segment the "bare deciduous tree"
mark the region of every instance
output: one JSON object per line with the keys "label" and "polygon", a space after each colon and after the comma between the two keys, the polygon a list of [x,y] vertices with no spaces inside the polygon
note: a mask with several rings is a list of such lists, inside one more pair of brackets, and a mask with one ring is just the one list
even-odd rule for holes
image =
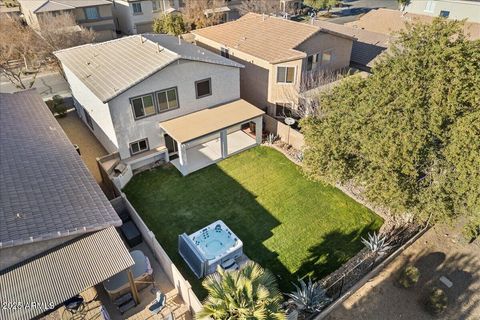
{"label": "bare deciduous tree", "polygon": [[243,15],[250,12],[264,14],[275,14],[279,13],[281,9],[279,0],[244,0],[239,7],[240,14]]}
{"label": "bare deciduous tree", "polygon": [[296,117],[302,118],[316,114],[319,105],[319,101],[318,97],[321,93],[330,89],[342,78],[342,74],[339,72],[334,72],[329,70],[320,69],[308,72],[302,72],[302,76],[299,85],[295,86],[282,86],[282,94],[286,101],[290,101],[293,107],[293,111]]}
{"label": "bare deciduous tree", "polygon": [[45,13],[40,20],[41,29],[40,36],[43,39],[48,51],[52,52],[58,50],[93,42],[95,39],[95,31],[77,25],[74,16],[70,13],[65,13],[57,15],[53,15],[49,13]]}
{"label": "bare deciduous tree", "polygon": [[215,25],[221,22],[224,13],[219,11],[218,9],[226,5],[223,0],[186,0],[185,7],[182,11],[184,16],[184,20],[187,25],[190,29],[197,29]]}
{"label": "bare deciduous tree", "polygon": [[0,48],[0,71],[5,77],[19,89],[26,89],[31,88],[35,80],[38,70],[39,65],[45,56],[40,40],[36,33],[28,27],[23,26],[19,19],[4,15],[0,21]]}

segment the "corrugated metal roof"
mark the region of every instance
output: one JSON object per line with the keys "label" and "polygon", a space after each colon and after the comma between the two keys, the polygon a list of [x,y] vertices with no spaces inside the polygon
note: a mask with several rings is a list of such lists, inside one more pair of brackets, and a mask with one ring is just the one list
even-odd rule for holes
{"label": "corrugated metal roof", "polygon": [[[11,320],[30,319],[45,312],[45,307],[53,307],[62,303],[66,300],[128,268],[135,263],[114,227],[109,228],[83,236],[45,253],[40,256],[29,259],[21,264],[6,269],[0,272],[0,302],[5,303],[11,302],[18,306],[23,303],[23,307],[15,309],[6,307],[0,309],[0,318],[4,320]],[[36,303],[38,307],[33,307],[31,303]]]}
{"label": "corrugated metal roof", "polygon": [[96,44],[89,44],[54,52],[60,61],[71,71],[103,102],[107,102],[136,84],[147,78],[173,62],[181,59],[198,61],[234,67],[242,67],[242,65],[201,48],[183,41],[179,42],[178,38],[172,36],[156,34],[144,34],[131,36]]}
{"label": "corrugated metal roof", "polygon": [[195,112],[160,123],[160,127],[168,133],[172,138],[181,143],[184,143],[209,134],[260,116],[264,114],[265,112],[242,99],[215,107]]}
{"label": "corrugated metal roof", "polygon": [[35,89],[11,94],[0,93],[0,248],[31,243],[33,242],[100,230],[112,225],[119,226],[121,221],[60,126]]}

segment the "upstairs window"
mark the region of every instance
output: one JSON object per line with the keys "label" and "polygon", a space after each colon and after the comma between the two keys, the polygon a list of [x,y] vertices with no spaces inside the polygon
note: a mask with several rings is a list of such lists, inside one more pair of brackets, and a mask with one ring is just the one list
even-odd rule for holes
{"label": "upstairs window", "polygon": [[277,83],[292,83],[294,82],[295,74],[295,67],[277,67]]}
{"label": "upstairs window", "polygon": [[439,16],[444,18],[448,18],[450,13],[450,11],[441,10]]}
{"label": "upstairs window", "polygon": [[197,99],[202,98],[208,96],[212,94],[211,87],[211,80],[209,77],[208,79],[200,80],[195,82],[196,96]]}
{"label": "upstairs window", "polygon": [[148,139],[146,138],[144,139],[143,139],[130,143],[130,152],[132,156],[136,154],[138,154],[145,151],[148,151],[149,149]]}
{"label": "upstairs window", "polygon": [[99,12],[97,7],[89,7],[84,9],[86,20],[94,20],[99,19]]}
{"label": "upstairs window", "polygon": [[153,99],[153,95],[149,94],[150,95],[147,95],[131,99],[131,104],[133,109],[134,117],[135,119],[139,119],[155,114],[156,112]]}
{"label": "upstairs window", "polygon": [[157,95],[158,107],[160,112],[178,108],[179,107],[177,95],[177,89],[175,88],[170,88],[172,89],[168,89],[160,91],[155,94]]}
{"label": "upstairs window", "polygon": [[133,13],[134,14],[142,14],[142,11],[141,2],[134,2],[136,3],[132,3]]}
{"label": "upstairs window", "polygon": [[323,65],[327,65],[331,63],[333,59],[333,50],[324,50],[322,54],[322,59],[321,64]]}
{"label": "upstairs window", "polygon": [[229,58],[229,50],[225,48],[222,47],[221,50],[221,56],[226,57],[224,58]]}

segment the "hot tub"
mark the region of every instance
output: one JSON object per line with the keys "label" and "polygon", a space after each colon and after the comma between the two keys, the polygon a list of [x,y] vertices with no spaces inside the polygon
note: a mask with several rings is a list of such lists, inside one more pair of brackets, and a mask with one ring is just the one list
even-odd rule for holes
{"label": "hot tub", "polygon": [[243,242],[227,227],[223,221],[219,220],[190,235],[183,234],[179,236],[179,253],[199,279],[216,271],[218,265],[229,259],[235,259],[239,257],[243,254]]}

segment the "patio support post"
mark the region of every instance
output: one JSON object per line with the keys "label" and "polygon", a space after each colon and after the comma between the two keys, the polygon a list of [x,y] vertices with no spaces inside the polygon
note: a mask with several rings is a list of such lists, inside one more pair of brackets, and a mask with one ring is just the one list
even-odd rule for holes
{"label": "patio support post", "polygon": [[261,116],[254,120],[255,124],[255,130],[256,142],[259,146],[262,142],[263,126],[263,117]]}
{"label": "patio support post", "polygon": [[220,132],[220,136],[221,154],[223,159],[224,159],[228,157],[228,151],[227,134],[227,130],[225,129]]}
{"label": "patio support post", "polygon": [[186,151],[186,147],[184,144],[177,142],[178,148],[179,161],[181,166],[183,166],[187,165],[187,158]]}
{"label": "patio support post", "polygon": [[129,281],[131,290],[132,296],[137,306],[140,302],[140,301],[137,289],[132,272],[131,268],[130,267],[127,271]]}

